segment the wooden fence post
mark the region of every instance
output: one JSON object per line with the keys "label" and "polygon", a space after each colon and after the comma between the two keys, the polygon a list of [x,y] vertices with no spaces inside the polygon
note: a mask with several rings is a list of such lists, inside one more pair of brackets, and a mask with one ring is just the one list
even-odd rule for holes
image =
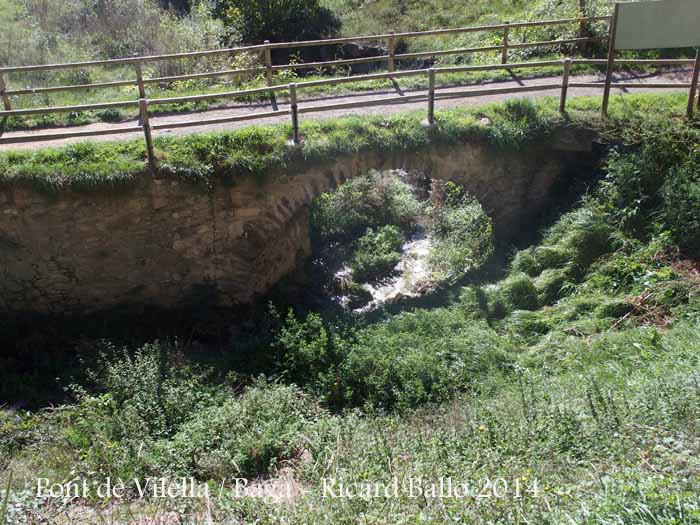
{"label": "wooden fence post", "polygon": [[396,44],[395,37],[395,33],[394,29],[389,31],[388,48],[388,60],[387,64],[389,72],[395,72],[395,48]]}
{"label": "wooden fence post", "polygon": [[11,111],[12,109],[9,96],[6,93],[6,84],[4,78],[4,74],[0,72],[0,95],[3,101],[4,107],[6,111]]}
{"label": "wooden fence post", "polygon": [[614,64],[615,54],[616,36],[617,26],[617,22],[619,14],[619,8],[620,4],[616,3],[612,20],[610,25],[609,44],[605,85],[602,106],[602,115],[605,119],[608,115],[608,109]]}
{"label": "wooden fence post", "polygon": [[143,128],[147,149],[147,154],[149,167],[153,170],[157,169],[157,163],[155,157],[151,129],[149,121],[148,108],[148,101],[142,97],[139,101],[140,124]]}
{"label": "wooden fence post", "polygon": [[565,113],[566,109],[566,105],[569,83],[569,78],[571,70],[572,65],[572,61],[569,57],[564,60],[564,66],[562,82],[562,86],[560,102],[560,112]]}
{"label": "wooden fence post", "polygon": [[506,26],[504,29],[503,38],[503,43],[501,63],[505,65],[508,61],[509,36],[510,31],[509,22],[505,22]]}
{"label": "wooden fence post", "polygon": [[[273,84],[273,75],[271,54],[270,41],[265,39],[264,44],[265,45],[264,52],[264,59],[266,71],[266,75],[267,85],[272,88]],[[271,90],[270,95],[271,103],[275,112],[278,108],[275,93]]]}
{"label": "wooden fence post", "polygon": [[[698,82],[700,75],[700,47],[697,49],[690,89],[687,110],[687,116],[689,119],[693,117],[694,112],[695,100],[696,95],[698,86]],[[698,102],[700,108],[700,99]]]}
{"label": "wooden fence post", "polygon": [[428,123],[430,126],[434,125],[434,117],[435,95],[435,71],[432,67],[428,71]]}
{"label": "wooden fence post", "polygon": [[292,83],[289,86],[291,113],[292,124],[293,130],[293,141],[297,146],[300,142],[299,133],[298,108],[298,102],[297,95],[296,84]]}
{"label": "wooden fence post", "polygon": [[146,95],[142,72],[141,62],[135,61],[134,66],[136,74],[136,78],[138,86],[139,95],[139,99],[145,99]]}

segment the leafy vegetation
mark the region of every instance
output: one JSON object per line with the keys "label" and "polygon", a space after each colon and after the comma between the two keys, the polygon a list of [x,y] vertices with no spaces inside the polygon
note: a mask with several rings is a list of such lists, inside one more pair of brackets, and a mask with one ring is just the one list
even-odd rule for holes
{"label": "leafy vegetation", "polygon": [[401,249],[404,239],[398,228],[392,225],[388,225],[375,230],[370,227],[358,241],[356,250],[350,263],[350,267],[353,273],[353,277],[360,282],[375,280],[390,274],[401,258]]}
{"label": "leafy vegetation", "polygon": [[[473,198],[464,194],[464,189],[449,181],[446,186],[446,194],[443,201],[428,212],[432,216],[431,228],[435,241],[431,254],[431,263],[434,269],[436,280],[441,282],[458,280],[467,272],[483,265],[493,253],[494,247],[493,228],[491,220],[478,202]],[[433,195],[434,203],[437,197]]]}
{"label": "leafy vegetation", "polygon": [[291,1],[269,0],[246,1],[242,0],[216,0],[215,12],[223,21],[225,25],[234,35],[234,44],[241,39],[244,43],[259,44],[267,40],[274,42],[286,42],[298,40],[314,40],[331,37],[339,28],[340,24],[331,11],[319,4],[318,0],[295,0]]}
{"label": "leafy vegetation", "polygon": [[[516,252],[501,274],[457,287],[443,305],[374,318],[341,318],[314,311],[289,311],[270,322],[271,341],[260,338],[258,352],[272,357],[262,369],[245,373],[242,368],[201,366],[203,347],[185,343],[149,343],[129,350],[99,342],[97,364],[75,385],[61,407],[40,411],[0,408],[1,487],[9,486],[10,471],[15,480],[0,506],[11,521],[40,521],[61,511],[96,523],[104,509],[93,500],[65,506],[59,501],[37,501],[31,494],[37,474],[57,479],[149,476],[192,476],[215,487],[231,476],[277,481],[290,478],[305,490],[287,503],[229,496],[166,505],[167,511],[192,522],[208,512],[214,521],[310,523],[407,522],[646,524],[694,524],[700,522],[700,432],[698,425],[700,342],[700,286],[695,219],[699,214],[697,160],[700,133],[696,125],[667,117],[683,108],[683,97],[642,97],[616,101],[611,120],[604,124],[590,117],[600,100],[575,100],[569,117],[577,123],[595,124],[611,147],[603,178],[594,179],[582,200],[547,226],[533,244]],[[377,184],[388,199],[388,216],[410,218],[415,203],[396,181],[388,182],[375,173],[370,180],[343,186],[323,200],[315,212],[328,219],[319,232],[323,239],[359,238],[371,227],[371,239],[396,236],[402,228],[386,228],[376,206],[361,208],[355,194]],[[468,482],[485,497],[453,498],[412,497],[403,490],[394,498],[333,498],[323,494],[324,481],[382,483],[415,478],[437,481],[441,476]],[[533,107],[526,105],[478,110],[493,120],[493,127],[481,126],[470,111],[439,114],[442,137],[501,137],[503,128],[519,137],[516,141],[494,140],[494,148],[526,147]],[[455,188],[448,188],[433,227],[448,238],[479,217],[477,208]],[[390,142],[383,127],[346,119],[358,139],[349,147],[349,132],[335,122],[322,137],[347,148]],[[125,500],[108,502],[111,517],[154,511],[153,501],[139,501],[133,488]],[[199,148],[203,164],[214,136],[178,144],[177,158],[184,159]],[[282,149],[281,135],[267,127],[258,144],[266,160]],[[536,106],[538,135],[556,118],[555,102]],[[424,136],[409,117],[390,130],[403,138]],[[484,478],[505,480],[505,494],[484,488]],[[239,351],[237,340],[211,350],[217,355]],[[310,148],[319,154],[321,136],[310,133]],[[342,216],[331,211],[358,208],[358,214]]]}
{"label": "leafy vegetation", "polygon": [[421,206],[408,185],[392,174],[371,171],[342,185],[336,191],[325,193],[315,200],[312,212],[313,242],[319,247],[341,241],[352,241],[363,235],[370,228],[379,228],[389,225],[393,225],[406,235],[416,226]]}

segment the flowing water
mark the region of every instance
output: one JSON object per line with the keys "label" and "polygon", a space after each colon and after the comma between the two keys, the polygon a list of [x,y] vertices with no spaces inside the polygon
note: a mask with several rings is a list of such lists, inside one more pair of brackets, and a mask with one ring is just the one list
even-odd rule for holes
{"label": "flowing water", "polygon": [[[361,286],[371,294],[371,301],[358,308],[354,308],[355,312],[360,312],[372,310],[384,304],[391,304],[409,298],[421,296],[431,289],[431,273],[429,265],[429,255],[433,240],[424,232],[420,232],[404,244],[402,250],[402,256],[391,276],[378,282],[364,284]],[[335,273],[335,278],[339,280],[346,280],[351,278],[353,272],[345,266]],[[348,307],[349,302],[346,298],[341,298],[341,303]]]}

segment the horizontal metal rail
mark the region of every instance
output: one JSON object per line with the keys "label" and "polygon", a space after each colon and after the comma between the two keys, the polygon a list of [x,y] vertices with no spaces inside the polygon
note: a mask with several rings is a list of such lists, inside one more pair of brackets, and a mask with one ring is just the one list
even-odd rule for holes
{"label": "horizontal metal rail", "polygon": [[278,116],[287,115],[291,114],[289,110],[278,110],[278,111],[251,113],[253,114],[231,117],[226,117],[210,119],[204,119],[180,122],[157,124],[151,125],[151,129],[155,130],[168,129],[172,129],[188,127],[195,127],[209,125],[221,124],[245,121],[261,119]]}
{"label": "horizontal metal rail", "polygon": [[[207,101],[221,99],[238,99],[256,95],[285,92],[290,88],[286,84],[236,91],[179,97],[148,99],[149,106],[166,105]],[[138,101],[124,101],[79,105],[5,111],[0,111],[0,117],[40,115],[51,113],[74,112],[129,107],[138,107]],[[301,91],[310,88],[362,81],[393,79],[405,77],[425,76],[427,70],[423,69],[397,71],[388,73],[379,73],[310,81],[297,83],[297,89]],[[435,74],[452,73],[464,73],[481,71],[512,70],[526,68],[537,68],[562,65],[563,60],[549,60],[506,64],[459,66],[434,68]],[[626,88],[682,88],[690,86],[684,83],[642,83],[638,84],[616,83],[613,87]],[[689,60],[625,60],[620,63],[647,65],[660,63],[664,65],[683,65],[693,62]],[[603,83],[580,83],[570,82],[569,87],[602,87]],[[583,60],[573,59],[571,64],[591,64],[591,60]],[[525,86],[524,89],[538,90],[539,86]]]}
{"label": "horizontal metal rail", "polygon": [[[612,83],[610,87],[620,89],[636,89],[640,88],[659,89],[667,89],[688,88],[692,85],[689,83]],[[605,88],[605,82],[595,83],[590,83],[570,82],[568,87],[581,88]]]}
{"label": "horizontal metal rail", "polygon": [[65,140],[65,139],[113,135],[140,132],[144,129],[141,125],[122,128],[113,128],[102,130],[79,131],[55,133],[44,133],[35,135],[17,136],[0,138],[0,144],[26,143],[38,141]]}
{"label": "horizontal metal rail", "polygon": [[0,117],[22,116],[35,115],[41,115],[53,113],[72,112],[79,112],[91,110],[100,110],[113,108],[134,107],[139,107],[139,101],[124,101],[122,102],[113,102],[79,105],[28,109],[0,111]]}

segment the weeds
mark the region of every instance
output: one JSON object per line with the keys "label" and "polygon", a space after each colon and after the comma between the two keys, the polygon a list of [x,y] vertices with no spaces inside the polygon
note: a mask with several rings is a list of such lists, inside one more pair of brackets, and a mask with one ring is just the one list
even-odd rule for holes
{"label": "weeds", "polygon": [[[480,523],[693,524],[699,522],[700,444],[696,408],[699,404],[700,303],[691,214],[697,213],[694,130],[677,130],[685,138],[669,152],[667,138],[637,127],[637,138],[611,157],[607,178],[573,209],[560,217],[533,246],[516,253],[499,280],[462,287],[445,306],[387,315],[377,321],[324,318],[321,313],[289,314],[274,327],[273,359],[266,378],[242,378],[233,369],[235,381],[213,381],[207,372],[189,364],[187,353],[156,343],[131,352],[112,347],[76,391],[78,398],[60,410],[24,416],[4,410],[0,424],[2,451],[8,458],[7,472],[24,482],[43,471],[55,475],[191,475],[209,483],[233,475],[274,480],[285,468],[308,490],[289,505],[223,499],[208,509],[218,521],[285,521],[291,523],[352,523],[363,520],[398,524],[419,516],[424,523],[467,522]],[[492,497],[475,500],[412,498],[346,500],[322,496],[323,480],[330,477],[346,483],[438,478],[443,475],[476,483],[485,478],[518,481],[529,491],[518,500]],[[346,204],[327,197],[325,239],[340,239],[383,226],[379,209],[395,217],[411,218],[408,195],[393,181],[377,194],[392,197],[348,217],[330,213]],[[276,133],[270,134],[238,139],[242,149],[273,155]],[[383,130],[354,121],[358,149],[387,139]],[[192,152],[209,163],[208,140],[192,140],[177,154],[186,159]],[[329,141],[343,141],[349,131],[316,122]],[[532,119],[527,106],[509,108],[507,120]],[[12,498],[10,514],[33,515],[28,504]],[[417,131],[395,122],[403,145]],[[449,232],[459,218],[444,217],[436,224]],[[459,136],[456,114],[443,120]],[[73,150],[74,157],[95,155],[89,148]],[[577,101],[571,112],[587,111],[585,102]],[[444,210],[459,209],[460,198]],[[678,227],[688,219],[692,228]]]}

